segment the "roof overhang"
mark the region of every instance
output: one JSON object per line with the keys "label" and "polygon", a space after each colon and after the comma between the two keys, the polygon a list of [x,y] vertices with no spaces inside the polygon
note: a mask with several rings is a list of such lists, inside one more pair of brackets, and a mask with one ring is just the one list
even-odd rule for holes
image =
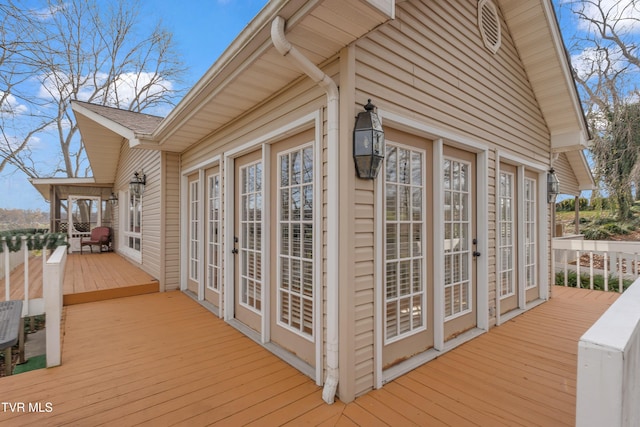
{"label": "roof overhang", "polygon": [[530,1],[512,0],[496,0],[500,6],[537,101],[550,133],[550,146],[552,153],[565,152],[581,189],[593,189],[596,185],[583,152],[587,147],[590,139],[588,128],[572,72],[569,58],[566,51],[551,0]]}
{"label": "roof overhang", "polygon": [[297,67],[282,58],[273,45],[270,34],[271,23],[278,15],[285,19],[287,39],[297,46],[314,64],[320,66],[336,56],[341,49],[393,18],[395,11],[395,0],[361,0],[355,1],[333,0],[277,0],[268,2],[265,7],[248,25],[201,79],[153,133],[152,138],[162,150],[181,152],[228,125],[238,118],[265,102],[291,83],[304,75]]}
{"label": "roof overhang", "polygon": [[67,199],[69,195],[90,196],[108,198],[111,192],[112,183],[105,183],[99,184],[92,178],[37,178],[30,179],[31,183],[40,193],[46,201],[50,202],[53,194],[59,199]]}

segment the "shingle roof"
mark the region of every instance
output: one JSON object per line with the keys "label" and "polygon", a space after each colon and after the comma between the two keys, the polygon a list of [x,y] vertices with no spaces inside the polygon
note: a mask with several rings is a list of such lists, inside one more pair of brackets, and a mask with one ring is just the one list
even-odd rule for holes
{"label": "shingle roof", "polygon": [[163,117],[156,116],[138,112],[131,111],[80,101],[73,101],[76,103],[93,112],[125,127],[137,134],[151,134],[163,119]]}

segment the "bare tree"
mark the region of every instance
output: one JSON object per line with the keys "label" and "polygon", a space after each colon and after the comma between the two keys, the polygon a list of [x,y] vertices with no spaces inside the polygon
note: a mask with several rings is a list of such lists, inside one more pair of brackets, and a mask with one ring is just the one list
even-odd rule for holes
{"label": "bare tree", "polygon": [[[135,2],[124,0],[101,2],[94,0],[47,0],[39,10],[22,8],[20,0],[9,0],[6,4],[0,5],[0,11],[4,16],[0,36],[5,57],[0,57],[0,117],[3,135],[0,141],[0,172],[9,164],[31,178],[59,175],[70,177],[86,176],[90,172],[76,122],[70,107],[72,100],[80,100],[133,111],[154,113],[175,103],[182,92],[178,89],[185,70],[175,49],[171,34],[158,23],[150,32],[138,28],[139,12]],[[55,144],[48,149],[59,152],[59,161],[45,168],[34,152],[36,144]]]}
{"label": "bare tree", "polygon": [[584,105],[593,138],[590,149],[593,155],[595,176],[615,202],[617,216],[623,220],[631,216],[630,208],[633,201],[631,190],[640,178],[640,128],[636,122],[639,117],[637,78],[640,68],[638,28],[640,24],[640,4],[635,1],[601,0],[582,0],[562,3],[561,6],[569,7],[577,20],[577,30],[572,40],[571,51],[581,53],[573,56],[574,77],[581,91]]}

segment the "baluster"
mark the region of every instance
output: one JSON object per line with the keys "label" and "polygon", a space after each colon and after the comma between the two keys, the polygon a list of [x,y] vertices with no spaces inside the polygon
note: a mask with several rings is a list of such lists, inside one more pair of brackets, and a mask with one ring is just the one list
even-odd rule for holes
{"label": "baluster", "polygon": [[619,284],[619,293],[623,293],[623,274],[622,263],[623,259],[622,257],[622,253],[617,253],[618,263]]}
{"label": "baluster", "polygon": [[576,251],[576,264],[577,282],[576,287],[581,289],[581,272],[580,274],[581,266],[581,255],[580,251]]}
{"label": "baluster", "polygon": [[564,285],[565,287],[568,286],[568,250],[563,250],[563,254],[564,272]]}
{"label": "baluster", "polygon": [[608,252],[604,252],[604,290],[607,291],[609,290],[608,275],[609,265],[609,261]]}
{"label": "baluster", "polygon": [[27,237],[25,236],[21,236],[22,244],[22,248],[24,256],[24,292],[23,315],[29,312],[29,251],[26,243]]}
{"label": "baluster", "polygon": [[593,290],[594,288],[594,276],[593,257],[593,253],[591,250],[589,253],[589,261],[590,265],[589,269],[590,273],[590,289]]}
{"label": "baluster", "polygon": [[5,301],[10,301],[10,272],[11,268],[10,263],[10,255],[7,243],[4,237],[2,241],[3,248],[5,267]]}

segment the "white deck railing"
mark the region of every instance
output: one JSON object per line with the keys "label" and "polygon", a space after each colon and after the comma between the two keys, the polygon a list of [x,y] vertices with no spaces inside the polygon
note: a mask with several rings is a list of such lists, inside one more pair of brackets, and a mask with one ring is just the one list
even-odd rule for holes
{"label": "white deck railing", "polygon": [[[12,239],[22,238],[20,251],[10,252],[5,237],[0,238],[0,244],[3,250],[0,254],[2,261],[5,283],[4,298],[5,302],[11,299],[11,273],[16,268],[23,268],[24,283],[12,285],[24,287],[23,308],[22,317],[46,314],[46,358],[48,367],[60,365],[61,356],[61,338],[60,331],[62,308],[64,272],[67,256],[67,246],[60,246],[52,251],[42,248],[41,261],[36,257],[32,257],[27,246],[27,236],[19,236]],[[43,297],[39,298],[30,298],[29,292],[32,283],[29,274],[31,262],[42,262]],[[19,256],[22,262],[16,261]],[[49,251],[51,255],[47,258]]]}
{"label": "white deck railing", "polygon": [[615,288],[622,293],[624,289],[624,281],[633,281],[640,276],[640,242],[624,241],[598,241],[574,239],[559,239],[552,239],[552,261],[554,274],[560,274],[563,279],[561,284],[568,285],[570,280],[570,272],[576,273],[577,278],[588,277],[588,285],[581,285],[581,280],[577,280],[578,287],[595,288],[595,280],[597,276],[601,276],[603,290],[608,291]]}
{"label": "white deck railing", "polygon": [[591,426],[640,426],[640,420],[640,332],[640,279],[638,279],[611,306],[601,317],[580,339],[578,349],[578,363],[576,413],[576,425],[580,427]]}

